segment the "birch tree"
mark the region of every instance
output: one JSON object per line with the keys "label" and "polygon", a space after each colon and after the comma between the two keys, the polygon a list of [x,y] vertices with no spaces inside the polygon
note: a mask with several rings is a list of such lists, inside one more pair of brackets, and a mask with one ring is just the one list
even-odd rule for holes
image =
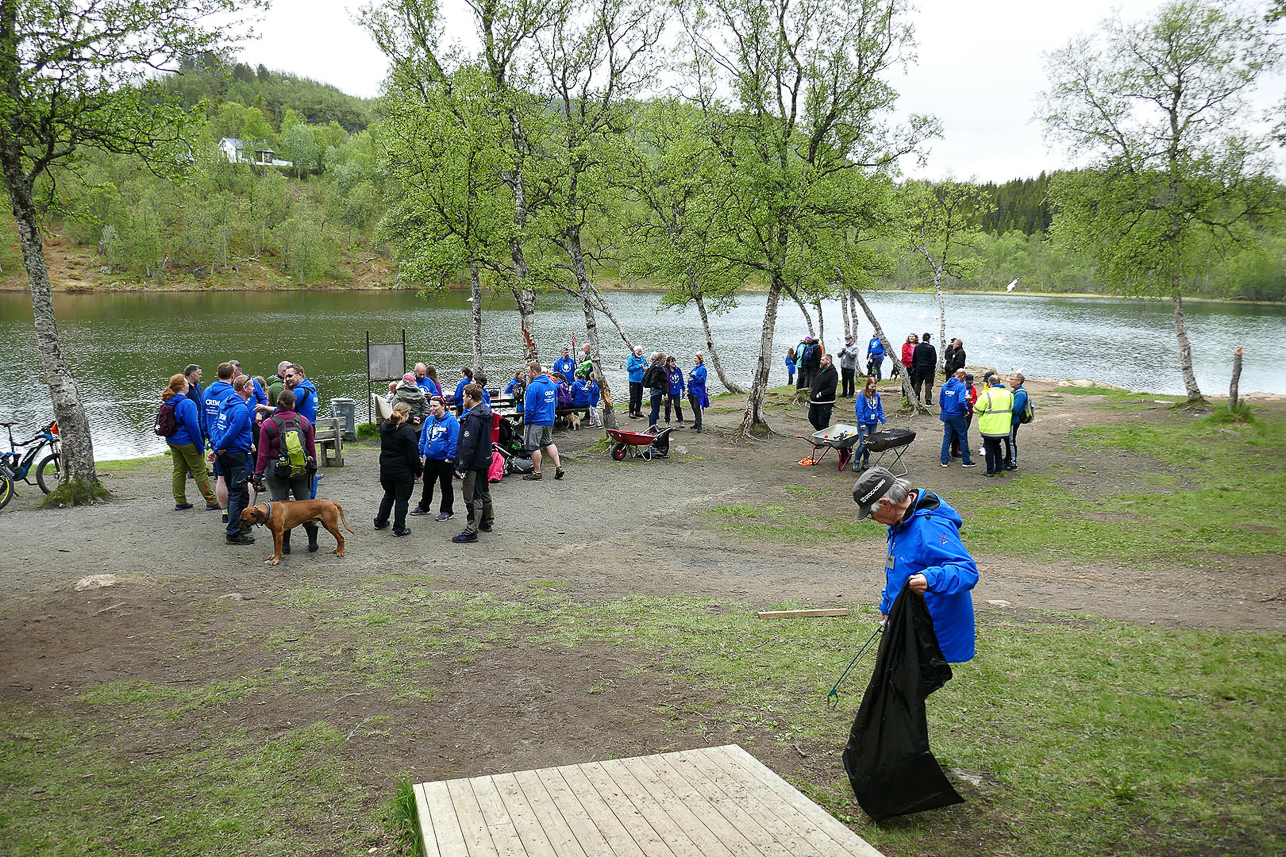
{"label": "birch tree", "polygon": [[[782,292],[800,298],[801,288],[825,286],[824,261],[811,254],[809,236],[847,219],[862,220],[866,196],[837,193],[847,175],[892,170],[899,155],[911,152],[934,127],[931,119],[915,116],[902,132],[892,133],[879,119],[892,108],[897,94],[882,77],[905,60],[912,44],[905,0],[768,0],[710,0],[706,7],[683,6],[684,29],[698,68],[706,65],[717,72],[712,80],[700,80],[691,96],[705,114],[713,145],[728,169],[730,203],[721,211],[718,226],[731,236],[729,261],[757,272],[768,285],[758,358],[740,429],[743,435],[767,431],[763,408],[773,353],[773,336]],[[720,102],[716,94],[726,90],[733,95],[729,103]]]}
{"label": "birch tree", "polygon": [[195,129],[189,117],[175,102],[163,98],[148,83],[147,74],[155,70],[176,70],[182,57],[215,50],[236,36],[236,25],[229,25],[228,14],[264,5],[257,0],[0,0],[0,171],[15,218],[31,294],[38,352],[63,441],[62,502],[88,502],[105,494],[97,478],[89,423],[59,338],[35,199],[35,183],[58,168],[74,164],[79,152],[90,147],[112,152],[137,154],[157,173],[176,175],[188,164]]}
{"label": "birch tree", "polygon": [[1182,375],[1189,402],[1201,401],[1184,315],[1182,289],[1233,243],[1252,240],[1249,220],[1268,212],[1275,199],[1267,151],[1272,135],[1252,124],[1248,98],[1260,78],[1281,62],[1281,37],[1272,33],[1260,14],[1202,0],[1171,0],[1147,20],[1130,24],[1115,16],[1104,23],[1099,34],[1079,36],[1047,58],[1049,89],[1044,93],[1041,114],[1048,137],[1091,161],[1088,169],[1057,174],[1050,187],[1055,213],[1051,231],[1056,241],[1094,258],[1097,272],[1109,286],[1125,293],[1164,297],[1171,300]]}

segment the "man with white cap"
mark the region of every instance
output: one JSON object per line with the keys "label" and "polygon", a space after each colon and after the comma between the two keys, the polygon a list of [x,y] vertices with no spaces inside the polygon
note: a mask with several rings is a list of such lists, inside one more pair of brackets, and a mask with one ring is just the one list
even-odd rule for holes
{"label": "man with white cap", "polygon": [[853,488],[854,501],[858,504],[858,521],[867,517],[888,527],[888,553],[885,566],[886,583],[879,610],[887,618],[894,601],[905,585],[925,598],[941,651],[948,662],[970,661],[975,651],[975,628],[971,592],[979,578],[977,566],[960,539],[959,530],[962,520],[959,514],[935,493],[912,487],[906,480],[896,478],[886,469],[877,467],[866,471]]}

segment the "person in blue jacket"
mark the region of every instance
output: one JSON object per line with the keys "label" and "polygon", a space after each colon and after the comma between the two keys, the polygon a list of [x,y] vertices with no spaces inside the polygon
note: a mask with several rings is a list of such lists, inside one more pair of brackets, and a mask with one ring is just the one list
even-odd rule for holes
{"label": "person in blue jacket", "polygon": [[204,444],[208,439],[208,430],[204,416],[204,391],[201,386],[200,381],[203,373],[201,367],[196,364],[188,364],[183,373],[188,383],[188,387],[186,395],[196,406],[198,414],[198,420],[201,430],[201,440],[198,446],[204,449]]}
{"label": "person in blue jacket", "polygon": [[253,448],[251,410],[247,405],[254,396],[253,380],[240,374],[233,381],[234,396],[224,401],[211,434],[211,444],[214,450],[213,456],[219,465],[227,486],[227,505],[226,540],[228,544],[248,545],[254,543],[254,537],[242,532],[241,513],[248,505],[249,496],[247,483],[250,472],[250,456]]}
{"label": "person in blue jacket", "polygon": [[940,460],[942,468],[949,466],[950,450],[957,446],[961,451],[963,461],[962,466],[969,468],[977,466],[972,461],[967,438],[968,423],[967,419],[970,409],[970,403],[965,379],[966,373],[964,369],[959,369],[944,383],[939,395],[940,419],[944,426],[944,430]]}
{"label": "person in blue jacket", "polygon": [[793,347],[788,347],[785,356],[785,365],[788,375],[787,386],[794,386],[797,363],[797,350]]}
{"label": "person in blue jacket", "polygon": [[524,370],[518,370],[504,389],[502,395],[506,397],[513,397],[515,405],[520,405],[523,401],[526,388],[526,379]]}
{"label": "person in blue jacket", "polygon": [[318,406],[318,396],[316,388],[311,381],[307,379],[303,367],[298,364],[292,364],[285,372],[284,379],[286,388],[295,392],[296,400],[295,412],[307,419],[311,425],[316,426]]}
{"label": "person in blue jacket", "polygon": [[876,379],[868,375],[863,392],[856,399],[855,412],[859,433],[859,445],[854,457],[853,464],[854,469],[865,469],[870,463],[870,450],[866,443],[877,429],[877,423],[886,424],[881,397],[877,390]]}
{"label": "person in blue jacket", "polygon": [[685,427],[684,418],[681,408],[682,398],[685,391],[684,373],[677,364],[677,359],[673,356],[669,356],[666,361],[666,373],[668,385],[667,394],[665,401],[665,424],[669,428],[672,405],[680,429]]}
{"label": "person in blue jacket", "polygon": [[[254,404],[247,403],[252,412],[252,420],[259,410],[271,410],[266,391],[259,381],[252,376],[253,392]],[[245,374],[244,370],[239,360],[234,359],[229,361],[234,366],[234,374]]]}
{"label": "person in blue jacket", "polygon": [[693,413],[694,427],[695,432],[699,433],[703,432],[703,410],[709,407],[709,400],[706,387],[708,370],[704,363],[703,353],[697,352],[694,356],[694,367],[688,374],[688,398]]}
{"label": "person in blue jacket", "polygon": [[424,392],[426,397],[431,400],[432,397],[442,395],[436,383],[428,374],[428,366],[423,363],[417,363],[414,367],[413,372],[416,378],[416,385]]}
{"label": "person in blue jacket", "polygon": [[585,378],[577,378],[570,386],[570,406],[577,408],[589,408],[591,396],[589,389],[589,379]]}
{"label": "person in blue jacket", "polygon": [[[202,412],[207,439],[212,445],[214,429],[224,402],[236,396],[231,384],[236,369],[231,362],[224,362],[217,367],[216,374],[217,380],[205,390]],[[228,494],[227,483],[217,458],[213,460],[216,478],[215,491],[219,507],[225,511],[223,521],[227,522],[226,514]]]}
{"label": "person in blue jacket", "polygon": [[601,390],[592,370],[586,379],[589,396],[590,420],[591,425],[598,427],[603,427],[602,419],[599,410],[599,406],[601,399]]}
{"label": "person in blue jacket", "polygon": [[541,363],[533,361],[528,366],[529,381],[524,399],[524,449],[530,450],[533,463],[533,472],[524,475],[523,480],[536,481],[541,479],[542,450],[549,455],[555,466],[555,479],[561,479],[565,476],[557,449],[553,442],[553,426],[556,414],[558,389],[556,385],[542,370]]}
{"label": "person in blue jacket", "polygon": [[556,360],[551,368],[553,373],[562,375],[565,380],[570,381],[574,376],[576,368],[576,363],[574,359],[570,357],[570,350],[563,347],[560,359]]}
{"label": "person in blue jacket", "polygon": [[457,415],[462,415],[464,410],[463,397],[463,391],[466,385],[472,383],[473,375],[473,370],[466,366],[461,369],[461,379],[458,383],[453,396],[453,403],[457,411]]}
{"label": "person in blue jacket", "polygon": [[430,515],[435,481],[439,484],[441,496],[437,521],[447,521],[453,517],[453,504],[454,500],[452,478],[460,428],[457,418],[447,410],[444,399],[440,396],[434,396],[430,401],[430,417],[420,434],[419,449],[424,465],[422,494],[418,505],[410,511],[411,516]]}
{"label": "person in blue jacket", "polygon": [[885,356],[885,351],[883,343],[878,335],[873,335],[868,343],[867,358],[867,375],[872,376],[878,381],[882,376],[882,363]]}
{"label": "person in blue jacket", "polygon": [[1029,399],[1028,394],[1024,387],[1025,377],[1020,371],[1009,375],[1010,388],[1013,395],[1013,404],[1010,435],[1004,466],[1006,470],[1018,470],[1018,452],[1017,435],[1021,424],[1021,417],[1028,404]]}
{"label": "person in blue jacket", "polygon": [[162,394],[162,402],[173,407],[176,432],[166,438],[173,461],[172,491],[175,501],[175,511],[182,511],[194,507],[186,500],[186,488],[187,474],[191,472],[206,503],[207,509],[218,509],[218,501],[207,479],[206,467],[202,454],[204,443],[202,427],[197,406],[187,395],[189,383],[185,375],[177,374],[172,376],[167,387]]}
{"label": "person in blue jacket", "polygon": [[924,596],[942,654],[949,663],[969,661],[975,655],[975,623],[971,592],[979,578],[977,566],[960,539],[961,516],[935,493],[911,487],[907,480],[895,478],[887,469],[877,467],[867,471],[855,485],[852,496],[858,505],[858,521],[867,517],[888,527],[888,550],[885,568],[886,583],[881,594],[880,611],[886,619],[894,601],[905,586]]}
{"label": "person in blue jacket", "polygon": [[633,419],[639,419],[644,418],[641,411],[643,396],[643,377],[647,367],[647,361],[641,346],[635,346],[626,364],[630,391],[628,416]]}

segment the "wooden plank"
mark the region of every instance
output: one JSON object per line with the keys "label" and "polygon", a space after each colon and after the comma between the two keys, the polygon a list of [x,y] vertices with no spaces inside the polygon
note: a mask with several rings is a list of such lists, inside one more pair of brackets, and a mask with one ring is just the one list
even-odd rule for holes
{"label": "wooden plank", "polygon": [[883,857],[877,851],[856,834],[748,753],[738,745],[726,745],[708,752],[719,754],[748,773],[769,789],[787,805],[824,832],[847,852],[855,857]]}
{"label": "wooden plank", "polygon": [[728,770],[705,751],[695,751],[688,757],[710,787],[720,789],[729,800],[751,814],[762,828],[793,857],[829,857],[837,850],[831,837],[814,827],[787,806],[784,819],[773,809],[781,804],[770,792],[745,772]]}
{"label": "wooden plank", "polygon": [[492,842],[498,855],[525,855],[526,851],[513,821],[510,817],[503,800],[492,777],[484,776],[468,780],[490,833]]}
{"label": "wooden plank", "polygon": [[424,792],[427,808],[432,818],[437,847],[442,857],[467,857],[468,851],[446,782],[424,783]]}
{"label": "wooden plank", "polygon": [[840,617],[849,615],[850,610],[845,608],[830,608],[826,609],[808,609],[773,611],[761,611],[757,613],[758,618],[801,618],[824,617]]}
{"label": "wooden plank", "polygon": [[653,779],[641,768],[642,779],[625,760],[611,760],[600,763],[604,771],[645,815],[664,840],[679,857],[690,854],[694,857],[733,857],[731,852],[718,841],[702,823],[667,790],[658,790],[655,794],[643,780]]}
{"label": "wooden plank", "polygon": [[586,853],[580,846],[573,832],[535,771],[521,771],[514,775],[552,847],[555,854],[561,857],[586,857]]}
{"label": "wooden plank", "polygon": [[763,852],[751,839],[763,839],[763,831],[748,816],[741,819],[747,828],[744,832],[726,816],[679,772],[676,767],[691,768],[691,763],[685,762],[683,752],[643,757],[629,761],[630,767],[655,796],[658,789],[663,789],[681,804],[703,828],[736,857],[757,857]]}
{"label": "wooden plank", "polygon": [[596,825],[596,821],[574,790],[569,787],[559,768],[546,768],[535,772],[583,850],[590,855],[610,853],[610,847],[606,838]]}
{"label": "wooden plank", "polygon": [[[616,809],[617,816],[633,834],[636,841],[648,855],[671,855],[675,857],[701,857],[700,852],[682,835],[682,831],[670,820],[632,777],[622,776],[619,781],[600,763],[594,762],[579,767],[599,794]],[[649,828],[654,839],[647,837]]]}
{"label": "wooden plank", "polygon": [[447,781],[447,786],[466,845],[469,857],[498,857],[498,852],[492,840],[488,826],[468,779],[455,779]]}
{"label": "wooden plank", "polygon": [[[557,768],[568,788],[575,793],[586,812],[606,841],[611,854],[617,857],[648,857],[659,854],[668,857],[673,856],[633,806],[626,801],[619,807],[604,799],[586,777],[581,765],[570,765]],[[626,821],[630,822],[634,830],[627,829]]]}
{"label": "wooden plank", "polygon": [[413,787],[416,803],[417,815],[425,857],[441,857],[441,853],[438,848],[432,815],[429,810],[425,794],[425,784],[417,784]]}
{"label": "wooden plank", "polygon": [[531,857],[556,857],[555,850],[530,803],[513,773],[507,773],[491,777],[517,833],[525,848],[525,854]]}

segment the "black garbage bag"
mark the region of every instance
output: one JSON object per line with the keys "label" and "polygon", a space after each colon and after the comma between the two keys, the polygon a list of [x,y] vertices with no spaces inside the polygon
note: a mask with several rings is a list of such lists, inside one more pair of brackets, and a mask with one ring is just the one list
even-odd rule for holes
{"label": "black garbage bag", "polygon": [[842,759],[860,807],[875,821],[963,802],[945,776],[929,748],[925,699],[952,677],[951,668],[942,655],[924,597],[904,586],[891,608],[872,677],[852,727]]}

